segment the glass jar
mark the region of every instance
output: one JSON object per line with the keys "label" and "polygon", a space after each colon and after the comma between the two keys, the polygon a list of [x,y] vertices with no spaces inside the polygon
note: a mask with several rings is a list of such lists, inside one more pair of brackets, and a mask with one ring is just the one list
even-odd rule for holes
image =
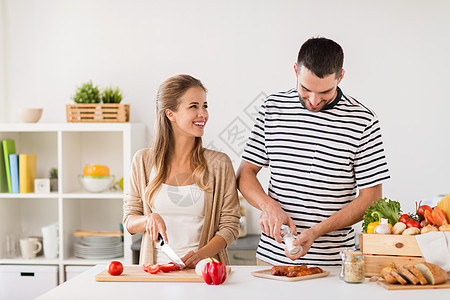
{"label": "glass jar", "polygon": [[364,255],[359,251],[349,251],[345,253],[343,265],[343,273],[344,281],[348,283],[363,283],[365,280],[365,268]]}

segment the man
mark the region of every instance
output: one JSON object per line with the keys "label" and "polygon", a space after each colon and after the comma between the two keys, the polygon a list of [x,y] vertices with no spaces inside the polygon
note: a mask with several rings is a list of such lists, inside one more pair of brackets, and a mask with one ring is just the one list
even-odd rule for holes
{"label": "man", "polygon": [[[339,252],[345,248],[355,246],[353,224],[361,220],[367,208],[382,196],[382,183],[390,178],[385,158],[378,118],[372,111],[353,98],[344,94],[338,86],[344,76],[342,48],[334,41],[324,38],[311,38],[302,45],[294,68],[297,79],[297,88],[270,95],[262,105],[242,157],[242,161],[238,171],[238,188],[249,203],[262,211],[260,222],[262,233],[257,252],[258,265],[303,264],[325,266],[335,266],[341,263]],[[293,257],[285,253],[280,234],[280,228],[283,223],[299,233],[293,245],[300,245],[303,249]],[[267,195],[256,177],[262,167],[269,167],[271,176]]]}

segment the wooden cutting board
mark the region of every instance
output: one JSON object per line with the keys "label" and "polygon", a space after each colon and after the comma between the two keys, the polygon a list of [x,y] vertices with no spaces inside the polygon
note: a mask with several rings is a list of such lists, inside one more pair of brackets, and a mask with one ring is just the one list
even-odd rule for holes
{"label": "wooden cutting board", "polygon": [[330,273],[330,271],[325,271],[322,273],[315,274],[311,275],[295,277],[277,276],[271,274],[271,269],[265,269],[267,270],[263,270],[252,272],[251,274],[256,277],[264,278],[283,281],[299,281],[318,278],[325,277],[327,277]]}
{"label": "wooden cutting board", "polygon": [[449,280],[445,283],[437,285],[430,285],[432,284],[423,285],[417,284],[419,285],[408,284],[404,285],[398,284],[392,284],[388,283],[384,280],[379,280],[377,283],[383,287],[388,290],[398,290],[419,289],[439,289],[450,288],[450,280]]}
{"label": "wooden cutting board", "polygon": [[[143,270],[141,266],[124,266],[124,270],[122,274],[118,276],[112,276],[105,270],[96,275],[95,278],[96,281],[121,282],[203,282],[203,277],[196,274],[194,269],[188,269],[177,271],[173,271],[166,273],[161,271],[156,274],[151,274]],[[228,267],[227,268],[228,277],[232,269]]]}

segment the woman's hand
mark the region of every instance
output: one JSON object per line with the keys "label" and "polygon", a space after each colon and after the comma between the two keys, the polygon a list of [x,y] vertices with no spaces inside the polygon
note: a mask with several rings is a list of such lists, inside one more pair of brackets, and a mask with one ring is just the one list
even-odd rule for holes
{"label": "woman's hand", "polygon": [[166,227],[165,223],[163,219],[159,214],[155,213],[152,213],[146,216],[146,222],[145,229],[146,231],[149,235],[150,239],[156,242],[159,240],[159,233],[163,237],[164,243],[168,243],[168,239],[166,233]]}
{"label": "woman's hand", "polygon": [[201,257],[198,252],[193,251],[189,251],[186,255],[181,258],[183,262],[184,262],[186,266],[185,268],[195,268],[195,267],[199,261],[203,259],[205,257]]}

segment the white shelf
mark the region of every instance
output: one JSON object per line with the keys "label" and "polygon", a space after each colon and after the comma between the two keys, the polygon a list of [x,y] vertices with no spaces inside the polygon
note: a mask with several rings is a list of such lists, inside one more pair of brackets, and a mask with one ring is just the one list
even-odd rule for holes
{"label": "white shelf", "polygon": [[54,259],[48,259],[42,256],[38,256],[38,257],[31,259],[26,259],[19,257],[14,258],[0,259],[0,264],[11,264],[30,265],[56,265],[60,263],[60,260],[56,258]]}
{"label": "white shelf", "polygon": [[61,259],[57,258],[53,259],[48,259],[42,256],[37,257],[32,259],[25,259],[20,257],[14,258],[0,259],[0,264],[28,265],[88,265],[107,264],[113,260],[124,261],[124,257],[120,257],[104,259],[85,259],[74,257],[70,257],[67,259]]}
{"label": "white shelf", "polygon": [[123,199],[124,195],[123,192],[105,193],[86,193],[81,192],[79,193],[65,193],[61,196],[66,199]]}
{"label": "white shelf", "polygon": [[[110,167],[110,174],[115,176],[115,182],[123,177],[124,189],[127,189],[130,165],[133,155],[138,149],[146,147],[145,126],[139,123],[14,123],[0,124],[0,139],[15,139],[16,153],[37,153],[37,171],[36,178],[47,178],[50,168],[58,168],[58,191],[45,194],[35,193],[22,194],[0,193],[0,264],[35,265],[59,265],[59,283],[64,282],[65,265],[86,265],[105,264],[114,259],[83,259],[74,257],[74,245],[78,239],[72,235],[77,230],[106,231],[119,231],[123,217],[122,204],[124,192],[120,190],[97,193],[90,193],[82,188],[78,175],[82,174],[84,166],[90,164],[102,164]],[[59,257],[55,259],[46,259],[43,255],[33,259],[13,258],[4,258],[3,245],[7,234],[12,233],[21,238],[29,236],[42,236],[40,228],[56,222],[59,224]],[[131,236],[126,234],[124,238],[124,257],[114,258],[126,264],[132,264]]]}
{"label": "white shelf", "polygon": [[90,265],[105,264],[109,264],[112,260],[123,261],[124,261],[124,257],[120,257],[105,259],[84,259],[75,257],[71,257],[62,261],[65,263],[63,264],[68,265]]}
{"label": "white shelf", "polygon": [[16,194],[10,193],[0,193],[0,198],[11,199],[58,199],[58,193],[55,192],[53,193],[44,194],[40,193],[20,193]]}

